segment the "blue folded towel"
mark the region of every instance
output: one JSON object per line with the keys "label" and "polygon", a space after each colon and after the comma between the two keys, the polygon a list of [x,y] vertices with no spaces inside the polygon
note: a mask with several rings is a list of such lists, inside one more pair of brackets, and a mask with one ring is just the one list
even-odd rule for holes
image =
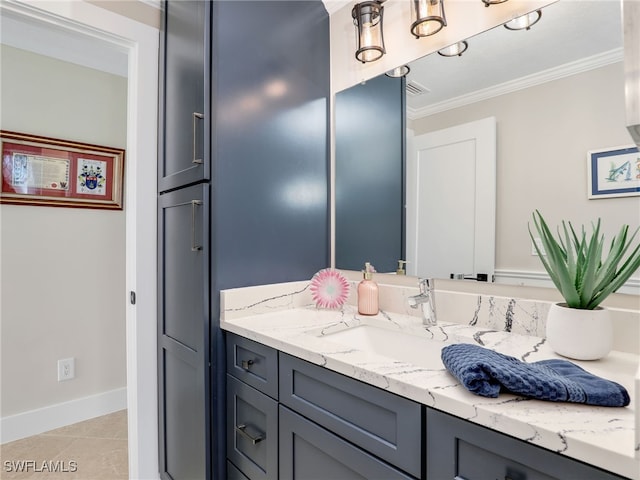
{"label": "blue folded towel", "polygon": [[532,363],[526,363],[512,357],[472,344],[455,344],[443,347],[441,357],[447,369],[470,391],[478,395],[496,398],[501,390],[542,400],[582,403],[591,405],[619,407],[628,405],[631,399],[625,388],[618,383],[595,376],[569,361],[557,359],[545,360]]}

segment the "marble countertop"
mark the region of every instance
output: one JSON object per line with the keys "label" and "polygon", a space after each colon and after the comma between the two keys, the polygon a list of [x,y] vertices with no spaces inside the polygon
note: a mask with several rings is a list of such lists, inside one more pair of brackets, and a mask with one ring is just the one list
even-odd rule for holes
{"label": "marble countertop", "polygon": [[477,396],[469,392],[438,362],[426,366],[355,348],[330,338],[331,333],[354,326],[367,324],[391,330],[407,332],[442,344],[465,342],[481,345],[528,362],[560,357],[554,354],[540,337],[490,330],[439,319],[438,325],[424,328],[419,317],[383,311],[375,316],[361,316],[353,306],[346,305],[340,310],[319,310],[309,302],[303,285],[298,282],[279,289],[276,285],[224,291],[221,298],[221,328],[372,385],[550,450],[635,480],[640,480],[640,461],[636,458],[634,382],[639,360],[638,355],[614,351],[601,361],[574,362],[593,374],[621,383],[632,396],[630,406],[622,408],[598,407],[569,403],[546,402],[503,393],[496,399]]}

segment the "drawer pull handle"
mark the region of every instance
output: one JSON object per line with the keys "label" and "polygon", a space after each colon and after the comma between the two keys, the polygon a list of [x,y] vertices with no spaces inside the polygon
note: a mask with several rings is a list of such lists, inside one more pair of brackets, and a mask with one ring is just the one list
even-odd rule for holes
{"label": "drawer pull handle", "polygon": [[248,371],[253,364],[254,364],[254,360],[242,360],[241,362],[241,366],[244,370]]}
{"label": "drawer pull handle", "polygon": [[460,476],[456,476],[455,475],[454,480],[468,480],[464,477]]}
{"label": "drawer pull handle", "polygon": [[202,250],[202,245],[196,245],[196,239],[195,241],[196,231],[195,233],[196,228],[195,223],[196,225],[196,206],[199,206],[203,204],[203,202],[199,200],[192,200],[191,203],[192,208],[191,231],[191,251],[196,252]]}
{"label": "drawer pull handle", "polygon": [[262,435],[252,436],[248,433],[245,431],[246,427],[246,425],[242,424],[240,425],[235,426],[235,430],[243,436],[252,442],[253,446],[254,445],[265,439]]}
{"label": "drawer pull handle", "polygon": [[193,151],[192,164],[202,164],[204,160],[196,158],[197,145],[196,136],[197,123],[197,119],[204,119],[203,113],[193,112]]}

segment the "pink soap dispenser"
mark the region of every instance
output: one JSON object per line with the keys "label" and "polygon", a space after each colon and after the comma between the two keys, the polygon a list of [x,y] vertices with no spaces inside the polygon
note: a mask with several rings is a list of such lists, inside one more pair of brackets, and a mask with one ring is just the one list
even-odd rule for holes
{"label": "pink soap dispenser", "polygon": [[378,292],[378,286],[375,281],[372,280],[372,275],[375,271],[374,267],[368,262],[366,262],[363,272],[364,279],[359,284],[357,289],[358,299],[358,313],[362,315],[377,315],[379,311]]}

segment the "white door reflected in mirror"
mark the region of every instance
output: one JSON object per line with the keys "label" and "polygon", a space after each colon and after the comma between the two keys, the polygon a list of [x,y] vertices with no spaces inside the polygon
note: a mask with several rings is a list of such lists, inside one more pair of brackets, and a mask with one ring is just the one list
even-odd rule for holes
{"label": "white door reflected in mirror", "polygon": [[490,282],[494,274],[495,254],[496,170],[496,121],[494,117],[484,119],[413,137],[408,137],[407,185],[407,273],[425,278],[449,278],[450,274],[461,274],[475,276],[479,273],[486,273]]}

